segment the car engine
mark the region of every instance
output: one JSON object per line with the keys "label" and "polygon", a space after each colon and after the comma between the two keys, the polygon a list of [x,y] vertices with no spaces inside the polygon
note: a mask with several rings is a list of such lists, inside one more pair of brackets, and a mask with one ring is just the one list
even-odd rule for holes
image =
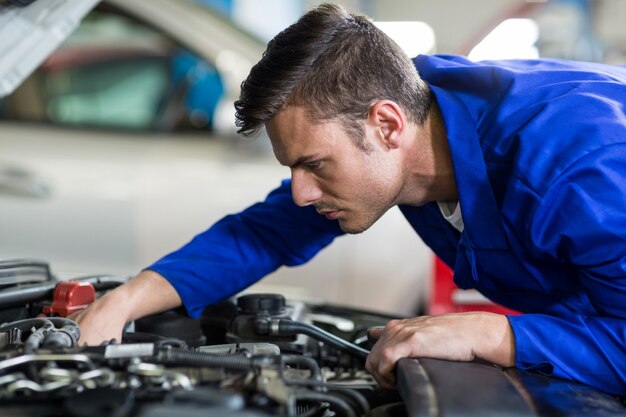
{"label": "car engine", "polygon": [[104,293],[126,282],[126,278],[111,276],[86,276],[71,280],[56,280],[45,261],[0,261],[0,415],[15,417],[167,417],[233,416],[254,417],[437,417],[470,416],[622,416],[626,414],[624,398],[605,393],[586,385],[514,368],[502,368],[478,359],[472,362],[458,362],[427,358],[401,358],[396,365],[397,390],[381,390],[364,368],[369,346],[367,331],[370,327],[383,325],[393,318],[382,314],[308,301],[286,299],[280,294],[248,294],[208,307],[199,319],[191,319],[181,310],[172,310],[128,323],[120,341],[111,340],[98,346],[78,346],[80,328],[68,316],[86,307]]}
{"label": "car engine", "polygon": [[148,417],[169,416],[284,416],[329,417],[334,415],[346,417],[405,415],[404,407],[396,391],[382,391],[363,367],[368,351],[367,328],[384,324],[392,317],[329,305],[286,299],[280,294],[248,294],[207,308],[200,319],[190,319],[183,311],[174,310],[128,323],[121,341],[112,340],[99,346],[78,346],[80,331],[76,323],[66,316],[85,307],[103,293],[125,282],[124,278],[108,276],[88,276],[69,281],[56,281],[47,263],[32,261],[1,261],[0,269],[0,414],[15,416],[136,416]]}

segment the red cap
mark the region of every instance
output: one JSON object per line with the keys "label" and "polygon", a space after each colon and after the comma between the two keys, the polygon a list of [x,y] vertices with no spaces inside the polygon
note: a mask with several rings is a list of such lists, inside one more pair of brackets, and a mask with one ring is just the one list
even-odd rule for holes
{"label": "red cap", "polygon": [[66,317],[74,312],[79,311],[85,308],[90,304],[95,301],[95,289],[91,283],[80,281],[62,281],[56,285],[53,302],[50,306],[43,306],[43,312],[48,315],[57,315],[62,317]]}

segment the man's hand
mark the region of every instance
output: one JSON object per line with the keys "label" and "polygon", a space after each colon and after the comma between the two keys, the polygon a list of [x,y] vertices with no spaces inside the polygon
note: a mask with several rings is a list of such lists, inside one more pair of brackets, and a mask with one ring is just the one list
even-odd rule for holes
{"label": "man's hand", "polygon": [[180,306],[182,301],[175,290],[164,277],[153,271],[145,270],[125,284],[104,295],[87,308],[68,317],[78,322],[81,333],[79,345],[98,345],[105,341],[113,339],[121,341],[123,327],[127,322],[147,315],[154,314]]}
{"label": "man's hand", "polygon": [[397,360],[407,357],[423,357],[462,361],[469,361],[480,358],[505,367],[515,366],[515,349],[513,333],[506,316],[481,312],[426,316],[409,319],[391,321],[383,328],[370,329],[370,338],[377,340],[367,359],[366,368],[383,388],[392,389],[395,385],[395,368]]}
{"label": "man's hand", "polygon": [[73,314],[68,317],[78,323],[81,333],[78,346],[87,345],[92,346],[101,344],[102,342],[114,339],[121,343],[122,331],[127,321],[128,313],[124,307],[125,305],[115,291],[106,294],[85,309]]}

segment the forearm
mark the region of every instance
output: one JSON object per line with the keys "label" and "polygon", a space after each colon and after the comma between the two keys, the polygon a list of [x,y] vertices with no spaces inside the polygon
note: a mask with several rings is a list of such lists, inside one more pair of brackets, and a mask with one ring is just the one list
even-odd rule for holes
{"label": "forearm", "polygon": [[174,308],[179,307],[182,303],[178,294],[172,285],[162,275],[150,270],[144,270],[124,285],[119,287],[112,291],[102,298],[103,302],[110,303],[111,307],[117,306],[125,317],[126,321],[134,320],[149,315],[154,314]]}
{"label": "forearm", "polygon": [[314,207],[298,207],[293,202],[288,181],[284,182],[279,189],[272,191],[264,203],[257,203],[240,213],[224,217],[205,231],[197,235],[187,244],[150,265],[149,269],[156,271],[169,280],[180,296],[188,314],[195,318],[199,318],[207,305],[219,302],[243,290],[283,265],[299,265],[310,259],[337,236],[343,233],[336,222],[330,221],[317,213]]}
{"label": "forearm", "polygon": [[477,357],[504,367],[510,367],[515,366],[515,338],[508,319],[506,316],[492,313],[476,313],[475,336],[473,343],[475,356]]}
{"label": "forearm", "polygon": [[170,283],[160,275],[150,270],[145,270],[125,284],[109,292],[97,300],[86,309],[72,316],[80,325],[81,333],[80,344],[95,345],[112,339],[121,340],[123,328],[126,322],[173,308],[182,304],[180,298]]}

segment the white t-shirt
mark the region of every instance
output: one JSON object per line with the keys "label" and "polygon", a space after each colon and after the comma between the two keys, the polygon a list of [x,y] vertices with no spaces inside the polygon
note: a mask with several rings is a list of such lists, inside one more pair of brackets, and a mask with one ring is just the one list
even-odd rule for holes
{"label": "white t-shirt", "polygon": [[445,220],[449,222],[454,228],[460,232],[463,232],[464,228],[464,224],[462,216],[461,209],[460,205],[458,201],[454,201],[450,202],[437,202],[439,208]]}

